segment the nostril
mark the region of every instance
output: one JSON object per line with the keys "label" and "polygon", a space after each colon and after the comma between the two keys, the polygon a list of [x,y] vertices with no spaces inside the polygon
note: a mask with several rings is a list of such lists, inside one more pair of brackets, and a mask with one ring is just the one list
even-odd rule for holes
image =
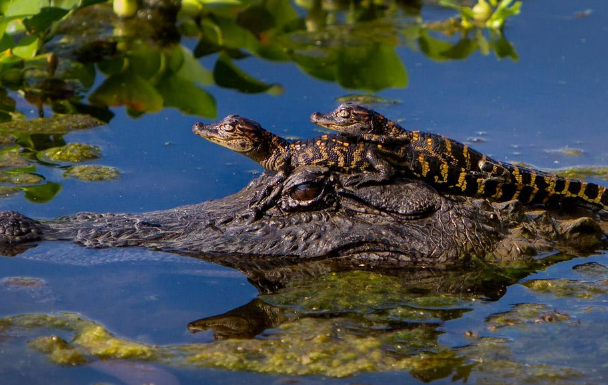
{"label": "nostril", "polygon": [[313,122],[317,121],[318,120],[319,120],[322,115],[321,113],[317,112],[316,112],[312,114],[311,113],[310,120]]}
{"label": "nostril", "polygon": [[203,123],[199,122],[197,123],[196,123],[192,126],[192,130],[195,134],[199,132],[203,127],[204,126]]}

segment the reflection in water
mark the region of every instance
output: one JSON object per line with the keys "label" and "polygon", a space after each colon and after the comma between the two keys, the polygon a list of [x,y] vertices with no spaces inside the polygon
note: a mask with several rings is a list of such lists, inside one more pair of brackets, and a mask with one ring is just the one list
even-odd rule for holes
{"label": "reflection in water", "polygon": [[[580,367],[605,361],[605,303],[608,291],[602,283],[606,278],[606,267],[596,262],[572,269],[575,279],[567,280],[551,279],[528,281],[529,302],[495,308],[485,294],[486,290],[473,283],[485,281],[487,290],[494,291],[496,285],[512,285],[533,270],[484,270],[435,274],[425,273],[423,278],[412,272],[400,277],[361,271],[328,274],[293,283],[278,292],[262,296],[245,305],[219,315],[191,322],[188,327],[191,332],[213,330],[216,340],[200,344],[157,346],[144,344],[117,337],[95,322],[74,314],[41,315],[37,314],[7,317],[0,320],[0,335],[12,340],[30,338],[29,347],[48,356],[51,361],[60,364],[95,365],[102,360],[120,359],[138,362],[142,361],[180,367],[206,367],[288,374],[319,374],[342,377],[364,371],[407,370],[414,377],[425,382],[444,378],[494,381],[507,376],[517,383],[542,381],[547,378],[559,378],[562,383],[594,382],[603,375],[601,370],[585,372]],[[486,308],[501,309],[482,319],[470,317],[465,330],[455,327],[460,319]],[[588,347],[597,353],[583,365],[574,352]],[[566,299],[558,309],[544,303],[547,296],[560,296]],[[544,261],[545,266],[551,265],[552,261]],[[557,353],[552,346],[561,347]],[[570,366],[555,362],[569,362]]]}
{"label": "reflection in water", "polygon": [[[402,46],[418,49],[431,59],[440,61],[465,59],[476,51],[516,59],[517,55],[500,30],[495,28],[465,26],[456,18],[426,23],[421,17],[422,2],[418,1],[355,2],[343,1],[299,1],[294,4],[282,0],[242,2],[189,2],[180,9],[180,2],[169,0],[145,0],[135,18],[119,19],[109,5],[90,0],[64,2],[44,9],[36,2],[27,2],[18,11],[8,7],[7,16],[14,17],[7,34],[0,44],[0,122],[25,119],[15,99],[21,95],[37,110],[40,117],[46,114],[89,114],[106,123],[114,116],[109,107],[124,106],[130,116],[135,117],[173,107],[185,113],[211,118],[216,116],[216,100],[206,89],[212,85],[233,89],[239,92],[281,94],[282,85],[258,80],[241,69],[237,61],[252,55],[271,62],[292,62],[307,74],[322,80],[335,82],[346,88],[371,91],[407,86],[408,78],[405,66],[395,48]],[[42,132],[36,134],[0,129],[0,167],[12,169],[10,176],[0,175],[0,192],[3,196],[26,190],[26,198],[39,203],[49,201],[61,188],[56,182],[46,182],[35,172],[35,165],[72,167],[74,161],[50,161],[39,152],[56,147],[62,149],[66,144],[61,135]],[[116,175],[110,169],[96,170],[95,176],[85,175],[77,167],[75,172],[67,172],[64,176],[76,176],[86,180],[114,179]],[[204,68],[197,59],[215,54],[213,69]],[[181,37],[198,42],[192,52],[180,43]],[[33,156],[15,160],[19,151]]]}

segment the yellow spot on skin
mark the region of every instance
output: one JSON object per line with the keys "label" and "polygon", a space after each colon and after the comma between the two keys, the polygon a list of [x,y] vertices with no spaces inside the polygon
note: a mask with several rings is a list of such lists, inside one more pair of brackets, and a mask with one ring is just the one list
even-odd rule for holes
{"label": "yellow spot on skin", "polygon": [[419,157],[419,161],[421,165],[422,169],[421,172],[423,177],[427,177],[426,176],[429,171],[429,166],[428,162],[426,162],[424,154],[420,154]]}
{"label": "yellow spot on skin", "polygon": [[513,166],[513,171],[512,171],[518,184],[522,185],[522,173],[521,175],[520,170],[517,166]]}
{"label": "yellow spot on skin", "polygon": [[531,202],[533,197],[536,193],[538,190],[535,185],[536,180],[537,176],[538,175],[534,172],[531,172],[530,179],[530,186],[535,187],[534,192],[533,190],[533,195],[531,195],[531,197],[530,202]]}
{"label": "yellow spot on skin", "polygon": [[377,147],[378,148],[380,149],[384,147],[380,144],[378,144]]}
{"label": "yellow spot on skin", "polygon": [[419,139],[419,132],[417,131],[413,131],[412,134],[412,141],[418,141]]}
{"label": "yellow spot on skin", "polygon": [[525,185],[521,184],[522,183],[518,184],[516,191],[513,196],[512,199],[514,200],[518,199],[519,196],[524,186]]}
{"label": "yellow spot on skin", "polygon": [[328,136],[327,135],[323,135],[320,137],[324,140],[327,140],[328,138]]}
{"label": "yellow spot on skin", "polygon": [[[451,141],[447,138],[444,137],[444,142],[446,147],[446,151],[449,156],[452,156],[452,145]],[[484,156],[485,158],[485,155]]]}
{"label": "yellow spot on skin", "polygon": [[588,184],[587,182],[582,182],[581,185],[580,192],[579,190],[578,197],[584,198],[582,199],[588,200],[588,198],[585,193],[586,188]]}
{"label": "yellow spot on skin", "polygon": [[348,142],[343,142],[342,144],[346,147],[347,147],[351,144]]}
{"label": "yellow spot on skin", "polygon": [[503,190],[502,188],[504,184],[505,183],[499,183],[496,188],[496,194],[494,195],[493,196],[494,199],[500,199],[500,198],[503,194]]}
{"label": "yellow spot on skin", "polygon": [[441,164],[441,174],[443,178],[443,182],[446,183],[447,183],[448,179],[448,173],[449,167],[446,161]]}
{"label": "yellow spot on skin", "polygon": [[[533,190],[532,193],[531,193],[527,203],[533,202],[534,199],[536,195],[539,190],[539,189],[536,185],[535,187],[532,183]],[[536,174],[533,173],[534,179],[532,180],[535,180]]]}
{"label": "yellow spot on skin", "polygon": [[562,190],[562,194],[568,197],[572,195],[569,191],[570,179],[568,178],[566,178],[565,181],[564,189]]}
{"label": "yellow spot on skin", "polygon": [[607,189],[605,187],[601,186],[599,186],[598,190],[598,194],[596,198],[594,199],[594,203],[602,204],[601,203],[601,201],[603,196],[607,191]]}
{"label": "yellow spot on skin", "polygon": [[469,150],[467,145],[464,145],[463,148],[463,155],[466,161],[466,169],[471,169],[470,158]]}
{"label": "yellow spot on skin", "polygon": [[477,194],[481,196],[483,196],[485,191],[485,184],[483,180],[483,179],[479,178],[481,179],[477,179],[478,187]]}
{"label": "yellow spot on skin", "polygon": [[546,191],[550,193],[549,196],[553,195],[555,191],[556,179],[557,178],[546,178],[549,179],[549,184],[547,188],[546,187]]}
{"label": "yellow spot on skin", "polygon": [[466,189],[467,184],[466,179],[467,172],[466,171],[462,171],[459,176],[457,187],[459,187],[463,190],[461,191],[465,191]]}

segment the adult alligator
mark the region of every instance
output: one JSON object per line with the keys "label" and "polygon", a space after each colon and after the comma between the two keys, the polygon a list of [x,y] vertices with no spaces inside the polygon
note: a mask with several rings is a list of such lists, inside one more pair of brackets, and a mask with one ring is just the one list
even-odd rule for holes
{"label": "adult alligator", "polygon": [[557,216],[548,212],[526,209],[517,201],[491,204],[484,200],[442,195],[421,181],[396,178],[384,185],[344,186],[347,175],[333,172],[319,166],[306,166],[295,169],[283,183],[279,197],[257,222],[251,223],[240,214],[248,208],[250,197],[264,188],[271,176],[265,174],[253,181],[241,191],[222,199],[168,210],[139,214],[109,214],[82,213],[46,221],[35,221],[15,212],[0,213],[0,242],[6,250],[39,240],[72,241],[88,247],[117,247],[138,246],[196,256],[252,274],[256,271],[272,269],[277,280],[281,280],[281,269],[289,266],[292,277],[296,265],[305,266],[301,274],[339,269],[393,267],[429,267],[440,268],[478,261],[494,264],[531,258],[537,253],[550,250],[591,251],[603,242],[603,232],[596,220],[586,216],[569,219],[562,213]]}

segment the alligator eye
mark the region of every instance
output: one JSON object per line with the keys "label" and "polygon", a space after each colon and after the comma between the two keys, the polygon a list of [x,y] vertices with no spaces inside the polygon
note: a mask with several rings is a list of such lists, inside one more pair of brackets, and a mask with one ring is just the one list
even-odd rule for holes
{"label": "alligator eye", "polygon": [[322,186],[318,183],[302,183],[294,188],[291,192],[291,197],[299,201],[308,201],[312,200],[320,195],[322,191]]}
{"label": "alligator eye", "polygon": [[222,130],[226,132],[231,132],[235,130],[235,127],[231,125],[227,124],[222,126]]}
{"label": "alligator eye", "polygon": [[342,118],[348,118],[350,115],[350,111],[345,109],[338,111],[338,116]]}

